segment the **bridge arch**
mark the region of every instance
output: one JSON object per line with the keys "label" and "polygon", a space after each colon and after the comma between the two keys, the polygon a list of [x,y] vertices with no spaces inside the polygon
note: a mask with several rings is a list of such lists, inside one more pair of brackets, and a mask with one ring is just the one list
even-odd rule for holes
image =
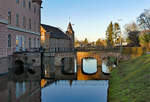
{"label": "bridge arch", "polygon": [[[98,62],[97,59],[93,57],[84,57],[84,58],[83,57],[81,62],[81,70],[83,74],[85,74],[85,75],[93,75],[93,74],[96,74],[98,72]],[[89,72],[85,70],[89,70],[90,68],[87,69],[86,68],[84,68],[84,60],[89,60],[89,59],[94,60],[95,59],[96,60],[96,71],[91,72],[90,71]],[[86,66],[85,67],[86,67]]]}
{"label": "bridge arch", "polygon": [[63,57],[61,60],[61,70],[62,74],[74,74],[74,57]]}
{"label": "bridge arch", "polygon": [[61,68],[61,72],[64,73],[65,73],[65,68],[64,70],[65,64],[65,57],[63,58],[61,58],[61,66],[62,64]]}
{"label": "bridge arch", "polygon": [[24,73],[24,62],[21,60],[16,60],[14,63],[14,70],[15,74],[19,75],[23,73]]}

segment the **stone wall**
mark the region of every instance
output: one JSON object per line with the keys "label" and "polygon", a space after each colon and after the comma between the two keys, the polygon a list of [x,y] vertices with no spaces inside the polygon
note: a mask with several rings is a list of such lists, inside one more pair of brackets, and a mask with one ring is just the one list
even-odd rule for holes
{"label": "stone wall", "polygon": [[1,58],[0,61],[0,75],[2,75],[8,73],[9,65],[10,62],[11,64],[10,59],[9,57],[4,57],[6,58]]}
{"label": "stone wall", "polygon": [[9,93],[8,88],[8,76],[0,76],[0,101],[3,102],[8,102],[8,91]]}
{"label": "stone wall", "polygon": [[0,24],[0,58],[8,56],[7,55],[7,51],[8,39],[8,31],[6,27],[8,25],[1,23]]}

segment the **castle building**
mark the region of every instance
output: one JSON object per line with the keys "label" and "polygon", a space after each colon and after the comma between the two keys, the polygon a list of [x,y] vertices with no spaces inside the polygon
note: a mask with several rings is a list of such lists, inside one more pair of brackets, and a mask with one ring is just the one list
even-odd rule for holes
{"label": "castle building", "polygon": [[0,45],[0,58],[5,57],[6,57],[13,54],[14,52],[31,51],[31,50],[40,48],[40,30],[41,12],[41,5],[42,1],[40,0],[1,0],[0,3]]}
{"label": "castle building", "polygon": [[51,26],[43,24],[41,26],[41,44],[44,50],[48,52],[69,52],[74,50],[74,33],[71,23],[69,23],[68,28],[66,32],[64,32],[60,29],[56,27]]}

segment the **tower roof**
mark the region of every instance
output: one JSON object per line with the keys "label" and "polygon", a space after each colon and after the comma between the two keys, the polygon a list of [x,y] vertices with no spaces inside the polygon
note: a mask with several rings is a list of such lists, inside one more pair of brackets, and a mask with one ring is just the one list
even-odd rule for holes
{"label": "tower roof", "polygon": [[71,22],[69,22],[67,30],[67,33],[71,33],[70,34],[74,33]]}

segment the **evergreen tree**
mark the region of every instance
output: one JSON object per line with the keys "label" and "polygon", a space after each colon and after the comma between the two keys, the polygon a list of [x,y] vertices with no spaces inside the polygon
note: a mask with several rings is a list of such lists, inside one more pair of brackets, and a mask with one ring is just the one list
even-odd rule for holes
{"label": "evergreen tree", "polygon": [[114,30],[113,23],[111,22],[108,27],[106,33],[106,38],[108,47],[113,47],[114,45]]}

